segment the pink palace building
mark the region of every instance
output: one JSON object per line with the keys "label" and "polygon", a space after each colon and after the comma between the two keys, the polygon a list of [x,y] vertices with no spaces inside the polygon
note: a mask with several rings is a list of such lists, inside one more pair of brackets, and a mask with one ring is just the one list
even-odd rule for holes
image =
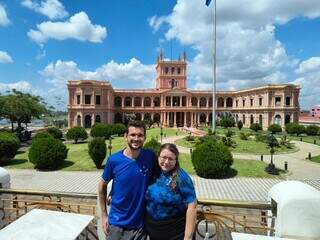
{"label": "pink palace building", "polygon": [[[109,81],[84,80],[68,81],[68,90],[69,94],[68,107],[68,119],[69,127],[80,126],[89,128],[96,122],[110,123],[123,122],[126,114],[135,114],[136,119],[142,120],[146,118],[150,118],[164,126],[171,127],[192,127],[211,122],[212,116],[212,90],[192,90],[187,88],[187,67],[186,54],[174,61],[169,61],[165,60],[161,51],[157,60],[156,70],[157,74],[155,79],[156,87],[152,89],[114,89]],[[251,123],[260,123],[265,130],[271,123],[276,123],[284,127],[285,124],[291,122],[298,122],[299,112],[299,95],[300,87],[292,84],[272,84],[264,86],[236,91],[218,91],[216,94],[216,113],[218,117],[227,112],[232,114],[237,121],[241,120],[245,127],[249,127]]]}

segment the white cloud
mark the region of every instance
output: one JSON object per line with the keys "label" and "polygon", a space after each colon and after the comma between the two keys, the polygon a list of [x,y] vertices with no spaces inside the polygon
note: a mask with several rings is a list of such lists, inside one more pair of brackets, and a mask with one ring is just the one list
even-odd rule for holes
{"label": "white cloud", "polygon": [[4,7],[0,4],[0,26],[5,26],[9,24],[10,22],[10,20],[8,19],[6,11]]}
{"label": "white cloud", "polygon": [[57,0],[51,0],[41,1],[40,5],[37,1],[29,0],[22,0],[21,5],[25,7],[33,10],[48,17],[50,20],[60,19],[68,16],[68,12],[67,12],[62,4]]}
{"label": "white cloud", "polygon": [[307,108],[311,105],[320,104],[319,94],[320,90],[320,86],[319,82],[320,76],[320,57],[313,57],[305,61],[301,62],[296,71],[299,75],[299,77],[293,81],[293,83],[302,85],[301,86],[301,100],[300,105],[301,105],[306,108]]}
{"label": "white cloud", "polygon": [[0,63],[13,63],[13,59],[11,57],[8,53],[4,51],[0,51]]}
{"label": "white cloud", "polygon": [[7,83],[1,83],[0,81],[0,92],[3,93],[7,91],[12,91],[10,90],[15,89],[22,92],[31,92],[32,88],[33,89],[30,83],[26,81],[20,81],[15,83],[11,83],[5,84]]}
{"label": "white cloud", "polygon": [[301,74],[306,74],[314,72],[319,72],[320,70],[320,57],[313,57],[309,59],[300,63],[299,67],[296,71],[296,73]]}
{"label": "white cloud", "polygon": [[138,59],[133,58],[127,63],[118,63],[113,60],[92,71],[85,71],[81,70],[75,62],[71,61],[63,61],[59,60],[54,63],[49,64],[41,71],[41,75],[45,77],[46,81],[54,85],[55,88],[64,89],[66,88],[66,84],[68,80],[101,80],[110,81],[113,87],[118,88],[137,87],[142,88],[153,87],[154,83],[155,75],[155,65],[143,65]]}
{"label": "white cloud", "polygon": [[[315,18],[320,16],[320,6],[318,0],[305,1],[301,0],[260,0],[256,1],[248,0],[234,0],[232,1],[219,1],[217,5],[217,71],[218,89],[231,90],[271,83],[282,83],[292,81],[291,77],[298,60],[288,55],[284,45],[276,39],[275,30],[277,24],[284,24],[297,17]],[[189,78],[191,82],[190,87],[206,89],[211,85],[212,79],[213,25],[213,4],[208,7],[196,0],[178,0],[171,14],[167,16],[154,16],[149,19],[149,24],[155,32],[163,24],[167,24],[169,28],[165,35],[166,40],[177,39],[181,44],[190,46],[198,52],[190,61],[188,69]]]}
{"label": "white cloud", "polygon": [[153,28],[154,32],[158,31],[161,25],[166,21],[166,17],[158,17],[155,15],[148,19],[149,26],[152,28]]}
{"label": "white cloud", "polygon": [[101,43],[106,36],[107,32],[106,28],[99,25],[93,25],[85,12],[80,12],[70,17],[69,21],[61,22],[54,22],[48,21],[37,25],[37,30],[31,29],[28,33],[28,35],[31,39],[39,44],[43,44],[50,39],[62,40],[69,39],[76,39],[82,41],[88,41],[96,43]]}

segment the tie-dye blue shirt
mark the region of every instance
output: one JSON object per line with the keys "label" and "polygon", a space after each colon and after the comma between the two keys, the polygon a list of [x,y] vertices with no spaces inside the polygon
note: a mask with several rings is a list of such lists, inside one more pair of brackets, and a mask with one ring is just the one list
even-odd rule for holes
{"label": "tie-dye blue shirt", "polygon": [[177,179],[177,187],[175,191],[170,190],[171,175],[167,173],[162,172],[158,178],[150,185],[148,187],[145,198],[146,198],[147,212],[154,220],[164,220],[169,219],[184,213],[186,210],[188,204],[196,201],[196,196],[194,188],[192,181],[190,177],[184,170],[180,168]]}

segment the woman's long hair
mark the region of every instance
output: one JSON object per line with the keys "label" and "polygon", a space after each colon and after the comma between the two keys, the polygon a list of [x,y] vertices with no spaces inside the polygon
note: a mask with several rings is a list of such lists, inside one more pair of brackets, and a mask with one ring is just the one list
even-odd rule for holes
{"label": "woman's long hair", "polygon": [[[172,191],[176,191],[177,185],[177,180],[179,172],[180,167],[178,158],[179,156],[179,152],[175,144],[170,143],[166,143],[162,145],[161,146],[158,154],[158,158],[159,157],[162,151],[166,149],[173,153],[176,157],[176,162],[175,166],[170,172],[170,174],[172,178],[170,184],[170,188]],[[160,174],[160,169],[159,164],[157,164],[159,168],[159,172]]]}

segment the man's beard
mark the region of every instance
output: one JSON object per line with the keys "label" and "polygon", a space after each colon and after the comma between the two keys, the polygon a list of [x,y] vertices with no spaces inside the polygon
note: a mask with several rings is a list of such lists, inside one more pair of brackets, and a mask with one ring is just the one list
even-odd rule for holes
{"label": "man's beard", "polygon": [[138,147],[135,147],[131,144],[133,143],[128,142],[128,145],[131,150],[138,150],[142,148],[143,144],[141,143],[140,142]]}

